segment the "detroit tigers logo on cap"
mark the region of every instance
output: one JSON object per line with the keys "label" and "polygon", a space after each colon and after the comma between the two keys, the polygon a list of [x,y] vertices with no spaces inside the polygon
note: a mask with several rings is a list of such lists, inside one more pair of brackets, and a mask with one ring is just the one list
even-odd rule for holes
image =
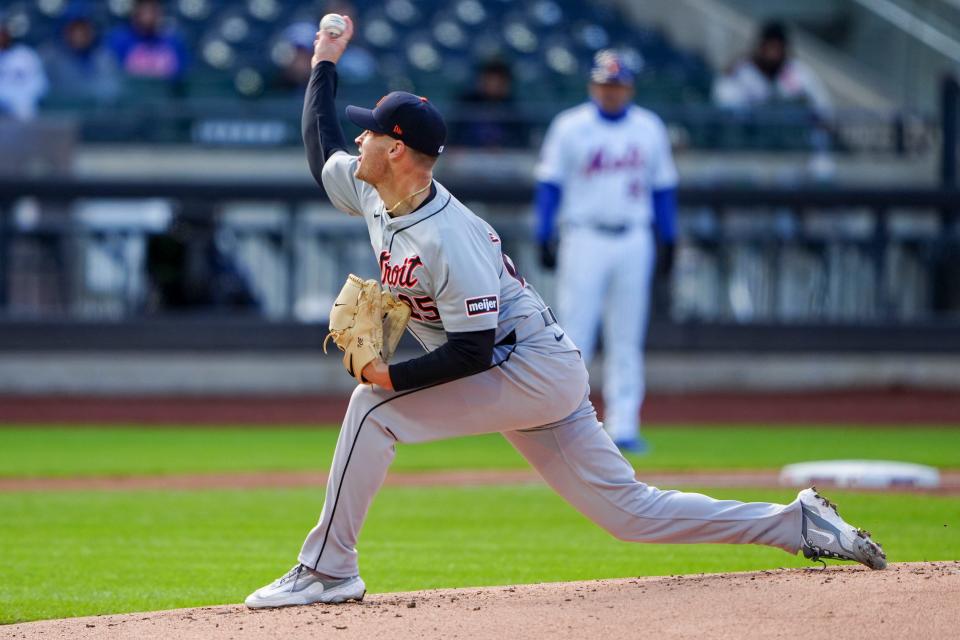
{"label": "detroit tigers logo on cap", "polygon": [[440,113],[425,97],[401,91],[394,91],[381,98],[372,110],[352,105],[346,107],[346,114],[353,123],[367,130],[399,139],[412,148],[431,156],[437,156],[443,152],[447,133],[446,126]]}

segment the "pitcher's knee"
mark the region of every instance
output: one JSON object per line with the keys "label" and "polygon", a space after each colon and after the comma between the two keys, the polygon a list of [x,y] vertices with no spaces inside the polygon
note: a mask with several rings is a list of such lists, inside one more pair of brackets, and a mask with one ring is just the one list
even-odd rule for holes
{"label": "pitcher's knee", "polygon": [[350,438],[355,434],[356,429],[363,423],[365,418],[376,405],[381,401],[370,385],[358,385],[354,390],[352,394],[346,411],[343,420],[341,428],[341,439],[345,437]]}
{"label": "pitcher's knee", "polygon": [[613,537],[619,540],[629,542],[635,541],[635,537],[631,533],[622,523],[606,522],[601,522],[597,521],[597,524]]}
{"label": "pitcher's knee", "polygon": [[373,385],[361,384],[356,387],[352,393],[346,413],[345,418],[350,418],[354,416],[359,420],[371,409],[385,399],[382,395],[383,391],[378,391]]}
{"label": "pitcher's knee", "polygon": [[593,509],[586,509],[580,508],[581,512],[585,515],[595,524],[615,538],[626,541],[631,541],[634,539],[631,534],[631,527],[628,519],[619,514]]}
{"label": "pitcher's knee", "polygon": [[353,392],[342,424],[340,439],[353,442],[361,429],[366,434],[365,441],[375,434],[379,434],[374,440],[381,438],[391,445],[399,440],[395,434],[383,420],[383,411],[377,409],[387,399],[395,394],[370,385],[358,385]]}

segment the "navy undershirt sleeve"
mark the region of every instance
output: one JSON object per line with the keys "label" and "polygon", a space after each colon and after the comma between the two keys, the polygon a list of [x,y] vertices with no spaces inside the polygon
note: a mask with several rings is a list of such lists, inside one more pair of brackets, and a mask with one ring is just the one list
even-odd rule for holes
{"label": "navy undershirt sleeve", "polygon": [[496,329],[478,331],[447,333],[448,341],[435,350],[424,355],[404,362],[389,365],[389,375],[395,391],[403,391],[465,377],[479,372],[489,367],[492,361]]}
{"label": "navy undershirt sleeve", "polygon": [[335,63],[324,61],[314,66],[306,91],[302,119],[302,131],[309,167],[317,183],[322,185],[321,174],[324,163],[336,150],[347,150],[347,143],[336,113],[335,98],[338,80]]}

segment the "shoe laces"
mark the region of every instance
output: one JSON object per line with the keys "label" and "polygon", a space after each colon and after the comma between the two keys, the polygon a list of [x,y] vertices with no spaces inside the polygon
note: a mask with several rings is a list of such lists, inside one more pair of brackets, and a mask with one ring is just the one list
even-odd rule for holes
{"label": "shoe laces", "polygon": [[290,570],[277,581],[277,586],[283,585],[285,583],[291,580],[295,580],[298,578],[304,567],[302,564],[298,564]]}

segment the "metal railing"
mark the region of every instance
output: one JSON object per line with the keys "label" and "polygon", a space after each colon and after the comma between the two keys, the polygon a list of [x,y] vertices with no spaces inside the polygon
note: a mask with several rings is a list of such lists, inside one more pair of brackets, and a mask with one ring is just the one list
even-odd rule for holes
{"label": "metal railing", "polygon": [[[263,184],[33,180],[0,180],[0,349],[70,343],[72,334],[79,345],[126,345],[131,348],[257,344],[259,340],[288,349],[299,340],[312,343],[346,272],[373,276],[376,268],[363,223],[334,211],[318,188],[309,184]],[[960,348],[960,191],[953,189],[826,190],[803,189],[682,188],[679,244],[673,276],[657,290],[653,346],[736,348],[798,348],[802,345],[825,348]],[[549,301],[553,296],[553,277],[539,270],[529,228],[531,185],[520,181],[508,184],[473,181],[446,185],[498,228],[506,250]]]}
{"label": "metal railing", "polygon": [[[940,139],[940,124],[936,115],[907,111],[880,113],[861,110],[841,110],[831,115],[829,127],[819,126],[815,114],[803,104],[775,104],[740,114],[704,102],[680,104],[668,98],[638,94],[639,103],[659,114],[667,122],[678,146],[700,150],[758,150],[776,152],[827,150],[842,154],[853,153],[912,157],[935,150]],[[299,99],[238,102],[234,99],[190,98],[159,103],[129,104],[121,107],[63,108],[47,112],[44,117],[54,123],[66,119],[75,124],[81,142],[117,144],[193,144],[214,147],[271,148],[301,145]],[[476,145],[474,128],[488,137],[490,127],[503,133],[494,137],[503,147],[531,149],[538,147],[549,124],[560,108],[573,105],[585,98],[580,96],[565,103],[528,101],[507,107],[458,105],[450,101],[438,101],[444,111],[451,133],[451,144]],[[353,125],[344,120],[345,131],[354,131]]]}
{"label": "metal railing", "polygon": [[914,10],[909,10],[890,0],[852,0],[856,3],[914,38],[928,47],[936,51],[956,63],[960,64],[960,42],[933,24]]}

